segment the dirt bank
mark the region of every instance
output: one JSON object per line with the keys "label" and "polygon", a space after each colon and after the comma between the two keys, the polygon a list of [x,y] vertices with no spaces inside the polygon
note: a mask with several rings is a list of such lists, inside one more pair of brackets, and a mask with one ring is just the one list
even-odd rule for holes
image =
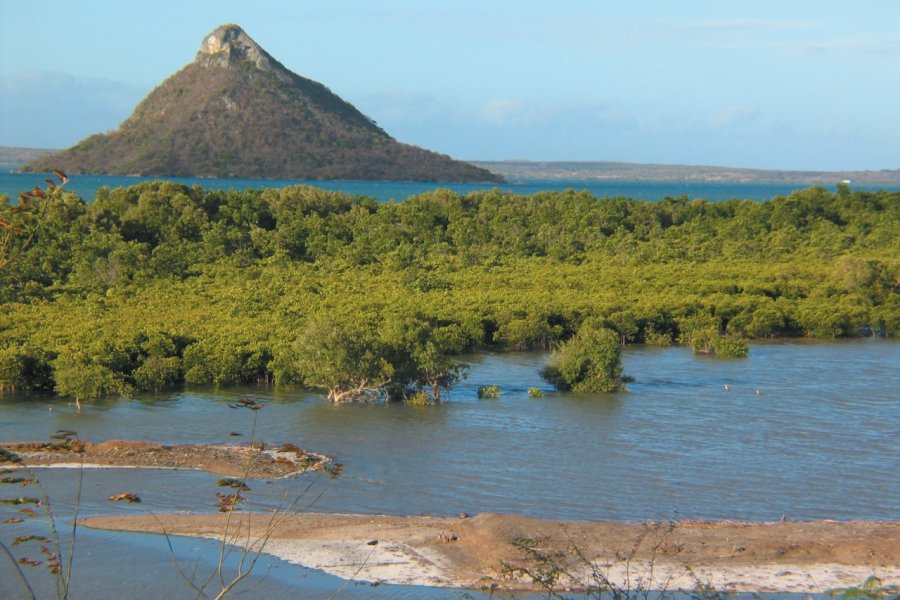
{"label": "dirt bank", "polygon": [[[342,577],[371,581],[463,587],[528,588],[529,573],[555,566],[562,570],[558,587],[575,587],[607,578],[618,586],[643,578],[644,584],[671,589],[692,589],[700,582],[722,590],[820,592],[837,587],[858,585],[871,575],[878,575],[884,583],[900,584],[900,523],[818,521],[769,523],[683,522],[672,524],[634,524],[599,522],[563,522],[494,514],[454,518],[308,514],[296,514],[281,520],[276,527],[267,527],[268,519],[259,514],[250,518],[255,538],[267,534],[266,551],[298,564],[318,568]],[[87,527],[160,533],[162,526],[168,533],[222,538],[225,519],[223,515],[171,515],[158,517],[142,516],[97,517],[82,521]],[[230,535],[247,526],[248,515],[236,513],[232,516]]]}
{"label": "dirt bank", "polygon": [[153,442],[132,440],[111,440],[96,444],[88,441],[66,439],[58,441],[0,443],[0,450],[11,452],[21,458],[21,464],[0,455],[0,465],[52,466],[56,465],[79,466],[167,468],[201,470],[228,477],[279,478],[310,470],[326,470],[338,468],[327,457],[305,451],[289,444],[270,448],[252,448],[248,445],[166,445]]}

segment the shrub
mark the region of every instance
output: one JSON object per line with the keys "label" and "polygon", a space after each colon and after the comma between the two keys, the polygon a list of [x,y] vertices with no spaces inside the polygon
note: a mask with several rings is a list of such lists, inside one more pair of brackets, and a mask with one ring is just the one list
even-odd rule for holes
{"label": "shrub", "polygon": [[0,349],[0,395],[6,391],[14,392],[18,390],[52,390],[54,386],[53,377],[53,370],[50,364],[52,357],[49,353],[39,349],[28,347],[9,346]]}
{"label": "shrub", "polygon": [[54,363],[54,368],[56,384],[55,388],[56,394],[72,396],[79,405],[82,399],[92,399],[115,394],[123,395],[129,393],[131,389],[122,375],[104,364],[95,361],[84,350],[74,349],[59,356]]}
{"label": "shrub", "polygon": [[748,354],[749,348],[747,341],[741,336],[734,334],[721,334],[718,318],[704,315],[697,315],[686,320],[682,324],[682,333],[678,341],[690,345],[694,352],[698,354],[712,354],[721,358],[737,358],[744,357]]}
{"label": "shrub", "polygon": [[658,347],[670,347],[673,343],[673,339],[671,333],[667,332],[647,331],[644,335],[644,341],[647,346]]}
{"label": "shrub", "polygon": [[423,407],[432,404],[430,396],[424,391],[420,390],[410,395],[406,398],[406,402],[412,406]]}
{"label": "shrub", "polygon": [[742,338],[724,335],[718,335],[712,342],[712,350],[717,357],[726,358],[741,358],[746,357],[749,351],[749,347],[747,341]]}
{"label": "shrub", "polygon": [[614,392],[622,389],[621,347],[616,332],[593,321],[586,321],[575,336],[560,346],[552,355],[549,363],[541,373],[544,378],[561,389],[579,392]]}
{"label": "shrub", "polygon": [[501,391],[500,387],[492,384],[493,385],[480,386],[478,390],[478,397],[484,399],[495,399],[499,398]]}
{"label": "shrub", "polygon": [[136,389],[148,391],[159,391],[179,383],[183,377],[181,359],[177,357],[170,357],[150,356],[132,373]]}

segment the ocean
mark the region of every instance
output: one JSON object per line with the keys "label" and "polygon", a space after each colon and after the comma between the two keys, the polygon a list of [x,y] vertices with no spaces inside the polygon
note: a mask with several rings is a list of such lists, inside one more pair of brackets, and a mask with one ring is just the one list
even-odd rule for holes
{"label": "ocean", "polygon": [[[402,201],[409,197],[439,188],[450,189],[461,194],[482,190],[498,189],[521,195],[531,195],[541,191],[584,190],[599,198],[610,197],[625,197],[642,200],[657,201],[665,198],[687,196],[690,200],[699,198],[711,201],[734,199],[765,200],[793,192],[810,186],[802,184],[768,183],[733,183],[690,181],[569,180],[553,179],[530,179],[514,180],[504,184],[449,183],[394,181],[308,181],[261,179],[223,179],[171,177],[167,178],[90,175],[75,175],[65,188],[78,194],[84,199],[91,201],[100,187],[114,188],[134,185],[141,182],[162,179],[178,182],[189,186],[198,185],[207,189],[237,190],[275,188],[293,185],[307,185],[350,194],[372,197],[379,201]],[[0,196],[6,194],[13,200],[22,192],[33,188],[37,185],[46,186],[46,174],[0,172]],[[852,189],[867,190],[887,189],[900,190],[900,186],[874,186],[852,185]]]}

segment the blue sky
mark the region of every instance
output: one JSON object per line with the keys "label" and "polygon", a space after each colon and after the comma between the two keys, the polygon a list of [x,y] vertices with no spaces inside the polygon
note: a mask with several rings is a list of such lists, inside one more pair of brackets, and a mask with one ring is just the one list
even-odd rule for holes
{"label": "blue sky", "polygon": [[371,117],[395,138],[464,159],[596,160],[818,170],[900,168],[900,3],[895,0],[738,1],[462,0],[437,3],[405,0],[231,1],[0,0],[0,145],[66,147],[93,133],[114,129],[153,87],[193,59],[205,34],[222,23],[235,22],[287,68],[323,83]]}

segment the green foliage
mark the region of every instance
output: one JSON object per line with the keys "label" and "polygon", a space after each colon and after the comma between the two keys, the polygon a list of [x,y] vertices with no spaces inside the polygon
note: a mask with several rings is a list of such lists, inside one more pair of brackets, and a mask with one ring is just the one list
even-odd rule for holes
{"label": "green foliage", "polygon": [[407,396],[406,401],[409,404],[413,406],[423,407],[432,404],[432,401],[430,397],[425,391],[419,391]]}
{"label": "green foliage", "polygon": [[861,586],[856,586],[852,587],[829,590],[828,595],[835,600],[896,600],[900,599],[900,586],[894,585],[885,585],[882,580],[873,575],[868,578]]}
{"label": "green foliage", "polygon": [[695,353],[714,355],[721,358],[739,358],[746,357],[749,351],[749,347],[746,340],[736,334],[725,334],[720,331],[719,320],[709,315],[699,314],[683,320],[680,326],[682,333],[680,338],[681,342],[690,345]]}
{"label": "green foliage", "polygon": [[328,389],[328,399],[333,402],[375,399],[383,397],[394,373],[393,366],[387,361],[374,331],[364,323],[343,322],[339,323],[330,319],[317,319],[308,323],[297,340],[296,354],[297,368],[307,386]]}
{"label": "green foliage", "polygon": [[672,345],[673,341],[671,333],[662,333],[651,329],[651,330],[644,332],[644,343],[649,346],[660,347],[668,347]]}
{"label": "green foliage", "polygon": [[[127,188],[101,189],[91,204],[65,192],[51,197],[33,238],[0,273],[0,380],[7,389],[53,389],[83,396],[160,389],[185,383],[226,385],[256,382],[319,387],[349,400],[358,389],[363,397],[411,397],[421,392],[436,402],[467,373],[455,356],[477,349],[537,349],[575,347],[586,322],[611,331],[617,343],[683,344],[721,356],[745,355],[748,338],[778,336],[896,335],[900,325],[898,235],[900,192],[851,192],[839,195],[817,188],[763,202],[708,202],[676,197],[653,203],[619,198],[599,199],[582,192],[540,193],[526,198],[494,190],[464,195],[438,189],[395,204],[307,187],[225,192],[151,181]],[[78,380],[82,372],[92,372],[97,383]]]}
{"label": "green foliage", "polygon": [[111,362],[103,350],[74,349],[60,355],[54,363],[54,376],[56,383],[55,390],[58,395],[70,396],[77,400],[94,399],[107,395],[124,394],[128,393],[131,389],[121,372],[109,364],[115,360],[115,353]]}
{"label": "green foliage", "polygon": [[724,358],[741,358],[746,357],[749,351],[749,346],[746,340],[726,335],[718,335],[712,342],[712,351],[717,357]]}
{"label": "green foliage", "polygon": [[497,399],[501,394],[501,388],[494,384],[489,385],[480,386],[477,393],[479,398],[484,399]]}
{"label": "green foliage", "polygon": [[0,393],[29,390],[30,391],[50,391],[54,388],[53,370],[51,364],[52,356],[39,349],[13,345],[6,347],[0,348]]}
{"label": "green foliage", "polygon": [[[219,335],[210,335],[186,347],[183,356],[184,381],[193,384],[231,385],[265,379],[266,375],[267,354],[263,351],[255,351],[251,344],[238,336],[231,336],[218,331]],[[179,362],[162,359],[154,362],[160,366],[154,367],[154,372],[161,368],[172,374],[179,372]]]}
{"label": "green foliage", "polygon": [[158,391],[171,387],[184,380],[182,365],[182,360],[176,356],[169,357],[155,356],[148,356],[133,373],[134,380],[136,389]]}
{"label": "green foliage", "polygon": [[528,393],[529,397],[534,398],[540,398],[544,397],[544,393],[538,388],[534,387],[532,387],[528,389]]}
{"label": "green foliage", "polygon": [[549,362],[542,372],[543,377],[561,389],[579,392],[614,392],[622,389],[621,347],[619,337],[613,330],[599,325],[593,321],[586,321],[574,337],[564,343],[552,354]]}
{"label": "green foliage", "polygon": [[440,401],[442,394],[467,375],[467,366],[449,358],[450,353],[459,353],[471,344],[458,326],[431,322],[421,315],[391,312],[380,327],[380,339],[394,368],[392,380],[395,395],[405,396],[411,387],[413,396],[423,393],[435,402]]}

